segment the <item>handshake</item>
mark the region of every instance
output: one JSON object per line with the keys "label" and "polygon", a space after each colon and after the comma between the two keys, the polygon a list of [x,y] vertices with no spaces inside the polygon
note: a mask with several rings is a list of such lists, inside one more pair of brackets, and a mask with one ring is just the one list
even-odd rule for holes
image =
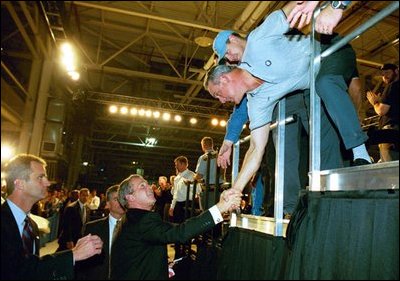
{"label": "handshake", "polygon": [[218,208],[221,213],[230,212],[239,208],[241,200],[242,194],[238,189],[230,188],[230,189],[223,191],[220,197],[220,201],[216,204]]}

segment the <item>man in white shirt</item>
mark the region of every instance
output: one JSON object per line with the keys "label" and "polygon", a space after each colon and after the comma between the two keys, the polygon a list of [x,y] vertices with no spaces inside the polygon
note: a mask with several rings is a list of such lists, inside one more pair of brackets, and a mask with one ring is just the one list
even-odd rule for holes
{"label": "man in white shirt", "polygon": [[[172,203],[169,211],[169,215],[173,217],[173,223],[181,223],[185,221],[185,206],[187,193],[188,181],[191,182],[195,179],[195,173],[188,169],[188,159],[184,156],[179,156],[174,160],[176,169],[178,173],[174,181],[174,189]],[[183,245],[176,243],[175,246],[175,259],[180,257],[184,255]],[[191,206],[191,202],[193,199],[193,193],[192,189],[189,193],[189,199],[188,206]],[[201,188],[196,184],[196,196],[201,193]]]}
{"label": "man in white shirt", "polygon": [[87,204],[90,210],[97,210],[99,207],[100,203],[100,199],[97,195],[97,191],[96,189],[92,189],[90,196],[88,200],[88,204]]}

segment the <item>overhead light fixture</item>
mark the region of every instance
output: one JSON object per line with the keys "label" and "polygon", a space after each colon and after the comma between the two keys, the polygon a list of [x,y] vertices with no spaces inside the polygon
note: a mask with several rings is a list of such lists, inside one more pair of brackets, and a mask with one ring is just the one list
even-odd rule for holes
{"label": "overhead light fixture", "polygon": [[109,108],[110,113],[116,113],[118,111],[118,107],[114,105],[111,105]]}
{"label": "overhead light fixture", "polygon": [[218,119],[214,118],[211,120],[211,124],[214,126],[217,126],[219,122]]}
{"label": "overhead light fixture", "polygon": [[198,37],[194,39],[195,43],[201,47],[210,47],[212,45],[213,41],[214,40],[209,37],[203,36],[199,36],[201,37]]}

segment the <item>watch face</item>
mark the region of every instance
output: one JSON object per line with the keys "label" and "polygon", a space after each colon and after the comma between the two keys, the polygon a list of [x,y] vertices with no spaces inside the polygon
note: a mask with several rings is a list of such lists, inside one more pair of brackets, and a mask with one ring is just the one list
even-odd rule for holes
{"label": "watch face", "polygon": [[332,0],[331,5],[334,9],[345,9],[346,7],[347,6],[343,4],[342,1],[333,1]]}
{"label": "watch face", "polygon": [[340,1],[332,1],[332,3],[331,3],[333,8],[335,8],[335,9],[339,8],[339,7],[341,3]]}

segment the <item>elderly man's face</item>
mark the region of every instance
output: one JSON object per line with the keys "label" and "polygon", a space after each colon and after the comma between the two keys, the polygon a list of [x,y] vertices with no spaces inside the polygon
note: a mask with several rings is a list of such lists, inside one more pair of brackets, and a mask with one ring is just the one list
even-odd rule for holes
{"label": "elderly man's face", "polygon": [[235,81],[229,76],[231,74],[225,74],[220,77],[220,82],[217,84],[215,84],[210,81],[208,85],[208,90],[213,97],[217,99],[222,103],[231,102],[238,104],[239,104],[242,98],[242,95],[238,92]]}

